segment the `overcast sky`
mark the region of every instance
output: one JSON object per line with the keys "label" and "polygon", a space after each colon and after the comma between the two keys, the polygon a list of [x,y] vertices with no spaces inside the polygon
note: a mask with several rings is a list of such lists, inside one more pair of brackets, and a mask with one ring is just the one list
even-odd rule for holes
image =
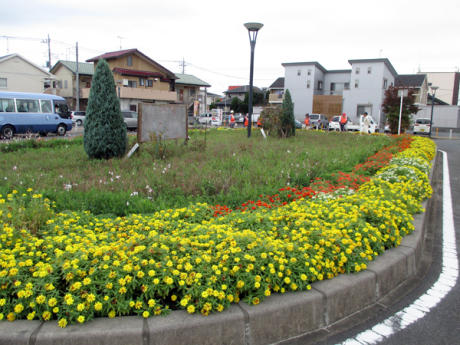
{"label": "overcast sky", "polygon": [[[16,52],[43,67],[47,58],[48,45],[39,41],[50,37],[53,66],[58,59],[75,61],[75,42],[79,43],[79,61],[81,62],[106,52],[135,48],[175,73],[183,73],[179,61],[185,60],[185,73],[194,75],[213,86],[207,91],[220,94],[231,85],[249,85],[250,49],[248,33],[243,24],[247,22],[259,22],[264,24],[258,35],[255,53],[254,86],[268,87],[279,77],[285,77],[282,63],[316,61],[327,69],[350,69],[349,59],[388,58],[399,74],[411,74],[419,71],[457,71],[460,66],[460,23],[459,16],[460,4],[459,0],[417,1],[397,0],[375,1],[354,0],[304,1],[264,1],[236,0],[224,2],[207,0],[185,1],[150,0],[110,1],[16,0],[2,3],[2,13],[0,25],[0,56]],[[16,38],[34,38],[39,40],[18,39]]]}

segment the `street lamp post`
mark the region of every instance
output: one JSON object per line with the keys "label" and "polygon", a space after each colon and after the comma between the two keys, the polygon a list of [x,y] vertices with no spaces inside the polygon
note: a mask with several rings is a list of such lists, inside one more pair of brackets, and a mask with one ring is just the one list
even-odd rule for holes
{"label": "street lamp post", "polygon": [[252,23],[245,23],[244,25],[248,31],[250,42],[251,52],[250,75],[250,88],[249,92],[248,117],[248,138],[252,137],[251,136],[252,118],[252,108],[253,86],[253,77],[254,57],[254,53],[257,36],[258,32],[263,26],[264,24],[251,22]]}
{"label": "street lamp post", "polygon": [[398,135],[400,135],[401,127],[402,114],[403,102],[403,97],[407,97],[408,93],[408,90],[406,89],[404,90],[398,90],[398,95],[401,97],[400,108],[399,122],[398,127]]}
{"label": "street lamp post", "polygon": [[436,90],[440,87],[436,86],[431,86],[432,96],[432,105],[431,114],[430,127],[429,136],[431,139],[432,128],[433,122],[433,118],[434,106]]}

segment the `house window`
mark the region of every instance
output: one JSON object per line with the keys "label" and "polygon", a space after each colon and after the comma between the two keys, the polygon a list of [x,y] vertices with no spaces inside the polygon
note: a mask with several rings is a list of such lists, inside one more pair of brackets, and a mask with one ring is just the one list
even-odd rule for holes
{"label": "house window", "polygon": [[140,86],[144,86],[144,78],[139,78],[139,84]]}
{"label": "house window", "polygon": [[309,89],[311,84],[310,80],[308,80],[307,83],[307,89]]}
{"label": "house window", "polygon": [[128,87],[137,88],[137,82],[135,81],[128,81]]}
{"label": "house window", "polygon": [[323,89],[323,82],[322,81],[318,81],[318,89],[321,90]]}
{"label": "house window", "polygon": [[351,83],[348,82],[344,83],[344,88],[345,90],[349,90],[350,88],[350,84]]}
{"label": "house window", "polygon": [[388,85],[388,80],[386,79],[384,79],[383,84],[383,89],[387,89]]}
{"label": "house window", "polygon": [[153,80],[146,80],[146,86],[149,87],[153,87]]}
{"label": "house window", "polygon": [[366,73],[371,74],[372,71],[372,67],[368,67],[368,72]]}
{"label": "house window", "polygon": [[335,91],[336,87],[335,88],[336,84],[335,83],[331,83],[330,86],[330,91]]}
{"label": "house window", "polygon": [[301,76],[301,72],[300,68],[297,72],[297,75],[300,76]]}
{"label": "house window", "polygon": [[307,75],[311,75],[311,69],[308,69]]}
{"label": "house window", "polygon": [[358,66],[356,69],[356,72],[354,73],[359,74],[360,73],[360,69]]}
{"label": "house window", "polygon": [[132,66],[132,58],[133,57],[129,56],[127,58],[127,66]]}
{"label": "house window", "polygon": [[194,97],[195,95],[195,91],[197,91],[193,88],[190,88],[190,97]]}
{"label": "house window", "polygon": [[7,78],[0,78],[0,87],[5,88],[7,87]]}
{"label": "house window", "polygon": [[64,87],[66,90],[68,86],[67,81],[66,79],[64,82]]}
{"label": "house window", "polygon": [[358,88],[359,86],[359,79],[356,79],[355,82],[355,88]]}

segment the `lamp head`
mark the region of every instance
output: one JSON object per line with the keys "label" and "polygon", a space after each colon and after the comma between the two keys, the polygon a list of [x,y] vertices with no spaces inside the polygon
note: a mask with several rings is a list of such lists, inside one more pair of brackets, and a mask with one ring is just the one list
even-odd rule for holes
{"label": "lamp head", "polygon": [[249,31],[259,31],[264,25],[260,23],[252,22],[248,23],[245,23],[244,25],[247,29]]}
{"label": "lamp head", "polygon": [[432,91],[432,92],[436,92],[436,90],[440,87],[436,86],[430,86],[430,87]]}

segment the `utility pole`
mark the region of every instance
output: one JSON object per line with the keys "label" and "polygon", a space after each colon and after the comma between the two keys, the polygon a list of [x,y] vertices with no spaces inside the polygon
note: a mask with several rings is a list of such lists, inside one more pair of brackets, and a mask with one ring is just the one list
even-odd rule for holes
{"label": "utility pole", "polygon": [[117,36],[120,40],[120,50],[122,50],[122,40],[121,42],[122,39],[126,39],[126,38],[119,36]]}
{"label": "utility pole", "polygon": [[179,65],[182,66],[182,74],[185,74],[185,66],[186,66],[184,58],[183,59],[183,60],[181,64]]}
{"label": "utility pole", "polygon": [[78,52],[78,42],[76,42],[76,111],[78,111],[80,110],[79,99],[79,88],[80,90],[79,83],[79,71]]}
{"label": "utility pole", "polygon": [[51,55],[50,42],[49,33],[48,35],[48,41],[47,39],[48,47],[49,63],[49,70],[51,70],[52,66],[51,59]]}

